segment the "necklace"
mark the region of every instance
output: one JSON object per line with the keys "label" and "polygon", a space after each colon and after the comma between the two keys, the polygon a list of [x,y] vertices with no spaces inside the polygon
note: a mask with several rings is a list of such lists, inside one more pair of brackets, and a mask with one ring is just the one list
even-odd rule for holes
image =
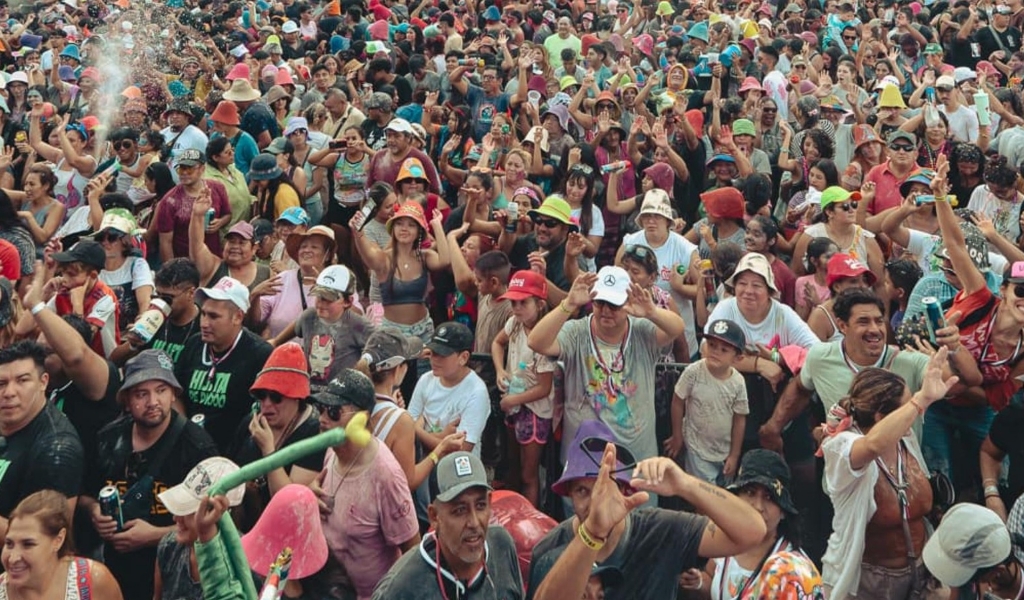
{"label": "necklace", "polygon": [[[359,460],[362,454],[370,444],[365,444],[359,451],[352,462],[348,466],[342,475],[338,483],[335,487],[331,495],[332,507],[332,514],[336,504],[336,497],[338,492],[346,479],[355,466],[359,464]],[[335,455],[335,468],[338,468],[339,461],[338,460],[337,455]]]}

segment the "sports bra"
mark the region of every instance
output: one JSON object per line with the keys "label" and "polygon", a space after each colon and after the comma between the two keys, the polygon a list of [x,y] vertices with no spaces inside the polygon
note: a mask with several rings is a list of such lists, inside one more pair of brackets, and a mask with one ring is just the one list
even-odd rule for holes
{"label": "sports bra", "polygon": [[422,304],[425,300],[427,295],[428,281],[427,271],[424,265],[420,276],[412,280],[399,280],[394,272],[388,279],[381,282],[379,286],[381,297],[381,302],[383,306],[403,304]]}

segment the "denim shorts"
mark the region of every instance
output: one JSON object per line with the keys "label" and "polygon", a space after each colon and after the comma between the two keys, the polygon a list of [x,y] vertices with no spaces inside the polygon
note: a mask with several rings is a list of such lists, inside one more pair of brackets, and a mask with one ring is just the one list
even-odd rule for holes
{"label": "denim shorts", "polygon": [[434,324],[429,314],[415,324],[405,324],[393,322],[382,316],[381,319],[381,326],[395,328],[406,336],[419,338],[425,344],[430,343],[434,330]]}

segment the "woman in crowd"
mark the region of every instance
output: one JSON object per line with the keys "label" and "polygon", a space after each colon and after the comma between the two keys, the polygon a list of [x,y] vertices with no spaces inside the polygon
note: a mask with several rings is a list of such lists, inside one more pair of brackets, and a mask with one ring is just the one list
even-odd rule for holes
{"label": "woman in crowd", "polygon": [[72,512],[65,497],[57,491],[43,490],[25,497],[10,514],[1,557],[5,572],[0,577],[0,597],[13,599],[30,597],[75,599],[98,598],[121,600],[122,596],[119,586],[107,568],[101,562],[72,556],[71,525]]}
{"label": "woman in crowd", "polygon": [[34,164],[25,171],[23,183],[23,191],[8,189],[3,190],[14,205],[25,229],[30,233],[33,243],[39,250],[36,254],[41,258],[41,250],[51,239],[63,221],[66,211],[65,206],[53,197],[57,178],[49,167],[43,164]]}
{"label": "woman in crowd", "polygon": [[782,302],[790,306],[795,306],[795,289],[796,277],[787,265],[779,257],[778,241],[780,238],[778,225],[769,217],[759,214],[750,219],[746,226],[745,233],[745,247],[748,252],[758,252],[767,258],[772,269]]}
{"label": "woman in crowd", "polygon": [[[361,213],[356,213],[349,225],[355,237],[357,250],[369,269],[377,275],[383,308],[383,323],[398,329],[403,335],[417,337],[427,344],[432,336],[433,326],[426,304],[429,271],[442,271],[450,265],[448,246],[442,226],[442,214],[436,209],[428,226],[421,207],[413,203],[405,203],[398,206],[386,225],[390,238],[387,247],[381,248],[360,231],[365,219]],[[430,248],[423,247],[429,233],[433,233],[433,244]]]}
{"label": "woman in crowd", "polygon": [[793,255],[792,268],[797,275],[804,275],[803,257],[810,241],[817,237],[827,237],[835,242],[839,251],[865,263],[872,272],[881,272],[882,264],[882,252],[873,233],[856,224],[858,203],[862,199],[859,192],[852,193],[838,186],[834,186],[822,191],[820,203],[822,221],[806,228],[797,241]]}
{"label": "woman in crowd", "polygon": [[701,194],[700,198],[707,216],[696,223],[684,236],[691,242],[698,245],[701,259],[708,259],[715,247],[724,242],[728,242],[743,247],[745,236],[745,205],[743,195],[735,188],[728,187],[712,190]]}
{"label": "woman in crowd", "polygon": [[271,277],[271,267],[255,262],[254,231],[248,222],[241,222],[230,228],[224,238],[222,258],[214,255],[205,242],[205,218],[211,204],[210,199],[201,197],[193,203],[192,216],[189,228],[190,242],[189,246],[190,258],[199,270],[202,286],[211,286],[225,276],[230,276],[245,285],[252,290]]}
{"label": "woman in crowd", "polygon": [[316,169],[309,157],[315,150],[310,141],[309,125],[306,119],[302,117],[294,117],[289,120],[284,132],[284,136],[291,144],[293,148],[290,159],[291,164],[297,165],[296,169],[302,171],[304,184],[295,178],[292,179],[303,198],[303,205],[310,217],[310,224],[315,225],[321,223],[324,213],[324,208],[321,198],[321,189],[323,185],[322,170]]}
{"label": "woman in crowd", "polygon": [[207,146],[205,177],[222,184],[227,192],[228,201],[231,207],[231,219],[225,228],[229,229],[242,220],[248,220],[252,213],[254,198],[250,192],[245,176],[237,167],[235,163],[235,151],[228,137],[214,137]]}
{"label": "woman in crowd", "polygon": [[273,154],[263,153],[254,158],[250,166],[249,176],[256,195],[256,201],[253,212],[253,216],[263,218],[275,222],[287,208],[301,206],[299,192],[279,165],[277,159]]}
{"label": "woman in crowd", "polygon": [[950,157],[951,165],[949,179],[951,193],[959,199],[966,199],[970,200],[975,189],[983,184],[987,161],[980,147],[974,144],[962,144],[955,144]]}
{"label": "woman in crowd", "polygon": [[825,463],[825,486],[834,506],[833,529],[823,561],[823,579],[831,599],[860,598],[910,598],[913,590],[924,585],[924,570],[918,562],[927,536],[925,517],[931,512],[933,500],[927,466],[911,429],[916,420],[957,383],[957,376],[943,381],[942,368],[947,359],[948,349],[943,347],[931,357],[919,391],[912,395],[901,376],[880,368],[862,369],[854,378],[847,396],[830,411],[821,446]]}
{"label": "woman in crowd", "polygon": [[253,289],[251,299],[259,298],[259,302],[253,302],[251,310],[255,318],[254,332],[264,332],[267,339],[274,339],[289,326],[295,323],[301,313],[317,301],[310,293],[319,273],[328,265],[332,264],[335,256],[334,230],[319,224],[301,233],[291,233],[285,242],[288,256],[297,263],[298,268],[283,271]]}
{"label": "woman in crowd", "polygon": [[967,206],[971,211],[992,221],[998,233],[1008,239],[1019,243],[1021,236],[1020,214],[1024,195],[1018,189],[1017,184],[1019,176],[1017,170],[1007,163],[1006,157],[999,157],[987,163],[984,173],[985,185],[976,187],[971,195]]}
{"label": "woman in crowd", "polygon": [[56,164],[55,174],[58,179],[53,189],[56,199],[63,204],[69,213],[85,204],[86,187],[97,166],[97,162],[87,151],[89,136],[84,126],[79,123],[69,124],[59,122],[55,129],[60,148],[42,141],[41,125],[42,109],[34,109],[30,115],[29,141],[32,147],[43,160]]}
{"label": "woman in crowd", "polygon": [[120,308],[119,328],[123,333],[134,322],[140,313],[148,308],[154,291],[154,283],[151,269],[138,248],[140,233],[134,216],[125,208],[113,208],[105,211],[101,223],[93,237],[102,247],[106,256],[106,263],[98,278],[109,287],[117,297]]}

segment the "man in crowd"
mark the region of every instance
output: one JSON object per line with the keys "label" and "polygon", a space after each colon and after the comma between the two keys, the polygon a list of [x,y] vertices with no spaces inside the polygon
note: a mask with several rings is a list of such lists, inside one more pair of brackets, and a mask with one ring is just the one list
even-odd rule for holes
{"label": "man in crowd", "polygon": [[165,263],[154,275],[155,292],[154,296],[167,304],[170,310],[161,326],[148,342],[143,343],[136,333],[129,331],[124,334],[124,341],[110,357],[116,363],[124,363],[130,357],[147,348],[153,348],[165,351],[173,360],[177,361],[188,338],[199,331],[199,310],[196,305],[194,296],[200,285],[199,272],[194,263],[185,258],[178,258]]}

